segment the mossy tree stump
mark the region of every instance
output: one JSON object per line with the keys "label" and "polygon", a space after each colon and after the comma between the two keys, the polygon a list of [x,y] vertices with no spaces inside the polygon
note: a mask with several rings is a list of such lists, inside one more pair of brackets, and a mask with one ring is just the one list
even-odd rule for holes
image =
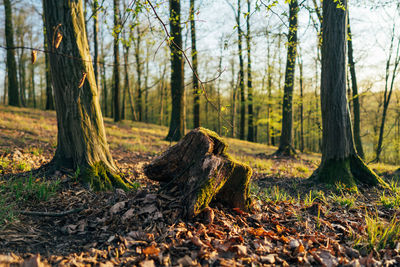
{"label": "mossy tree stump", "polygon": [[250,201],[249,192],[249,184],[252,173],[252,169],[247,165],[239,162],[235,160],[226,153],[227,147],[226,143],[214,132],[203,128],[197,128],[188,133],[182,140],[175,145],[171,147],[145,167],[145,173],[150,179],[161,182],[167,187],[177,187],[182,197],[182,205],[184,208],[184,215],[190,218],[195,216],[208,206],[210,202],[214,199],[226,206],[233,208],[239,208],[243,210],[248,210]]}

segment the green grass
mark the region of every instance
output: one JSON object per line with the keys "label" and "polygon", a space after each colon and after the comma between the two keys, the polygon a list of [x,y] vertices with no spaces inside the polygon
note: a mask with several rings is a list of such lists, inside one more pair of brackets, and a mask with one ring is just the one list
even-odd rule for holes
{"label": "green grass", "polygon": [[400,241],[400,224],[396,217],[394,217],[388,222],[383,220],[376,214],[375,216],[371,216],[367,213],[365,217],[366,227],[366,232],[367,234],[356,239],[354,244],[357,249],[370,251],[373,250],[378,251],[381,249],[391,248],[395,248],[396,244]]}
{"label": "green grass", "polygon": [[47,201],[50,197],[54,196],[59,188],[60,180],[45,180],[34,177],[31,175],[27,177],[14,177],[8,180],[0,180],[0,227],[1,227],[12,221],[16,218],[15,211],[20,204],[24,204],[28,202],[32,204],[43,201]]}

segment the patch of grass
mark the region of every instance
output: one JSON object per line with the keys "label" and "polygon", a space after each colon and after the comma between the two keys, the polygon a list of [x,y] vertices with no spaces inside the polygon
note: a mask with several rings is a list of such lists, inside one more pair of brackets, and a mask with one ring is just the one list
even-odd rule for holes
{"label": "patch of grass", "polygon": [[394,248],[400,239],[400,224],[396,217],[394,217],[388,222],[381,219],[378,215],[372,216],[366,214],[365,218],[366,226],[366,231],[367,235],[359,238],[355,241],[355,247],[361,250],[367,250],[368,252],[372,250],[378,251],[382,249],[390,248]]}
{"label": "patch of grass", "polygon": [[49,181],[38,178],[35,179],[31,174],[27,177],[21,178],[12,178],[9,180],[3,181],[0,187],[0,193],[3,198],[7,198],[13,202],[28,201],[45,201],[55,194],[59,187],[60,181],[58,180],[49,180]]}
{"label": "patch of grass", "polygon": [[0,198],[0,229],[2,228],[9,223],[15,221],[16,218],[14,213],[15,205],[16,204],[11,203],[7,203],[6,199],[2,198]]}
{"label": "patch of grass", "polygon": [[38,156],[43,153],[43,148],[37,147],[32,147],[27,151],[30,153],[36,156]]}
{"label": "patch of grass", "polygon": [[30,164],[24,161],[23,161],[16,163],[15,166],[17,170],[22,171],[30,171],[31,169],[31,168]]}
{"label": "patch of grass", "polygon": [[346,208],[350,208],[354,207],[355,203],[356,197],[354,194],[344,193],[337,195],[333,193],[330,195],[330,199],[334,202],[333,203],[341,206]]}
{"label": "patch of grass", "polygon": [[4,169],[8,168],[8,167],[10,164],[10,160],[8,158],[1,156],[0,159],[0,174],[4,172]]}
{"label": "patch of grass", "polygon": [[271,188],[267,188],[263,190],[262,189],[261,195],[262,199],[266,201],[272,202],[289,201],[293,201],[293,198],[284,190],[279,188],[279,186],[274,186]]}

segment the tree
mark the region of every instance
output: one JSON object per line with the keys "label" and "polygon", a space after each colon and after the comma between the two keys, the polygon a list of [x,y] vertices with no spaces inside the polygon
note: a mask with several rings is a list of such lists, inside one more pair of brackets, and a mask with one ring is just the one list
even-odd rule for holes
{"label": "tree", "polygon": [[242,46],[242,40],[243,32],[241,28],[240,19],[241,15],[241,2],[242,1],[238,0],[238,8],[236,18],[237,25],[238,31],[238,42],[239,64],[239,75],[240,83],[239,81],[240,95],[240,113],[239,138],[242,140],[246,139],[245,138],[245,98],[244,77],[244,68]]}
{"label": "tree", "polygon": [[170,33],[171,39],[170,43],[171,57],[171,88],[172,108],[169,131],[166,139],[172,141],[177,141],[185,134],[184,119],[184,60],[182,54],[181,14],[180,0],[170,0]]}
{"label": "tree", "polygon": [[295,68],[297,53],[297,39],[298,17],[298,9],[299,9],[297,0],[291,0],[289,3],[289,28],[288,39],[287,58],[285,76],[285,80],[283,100],[282,109],[282,127],[279,148],[275,154],[278,155],[288,156],[292,156],[296,153],[292,145],[293,133],[293,112],[292,108],[293,94],[294,82]]}
{"label": "tree", "polygon": [[99,30],[98,23],[98,13],[99,5],[98,0],[93,0],[92,10],[93,14],[93,41],[94,55],[93,62],[95,78],[98,89],[100,88],[99,78],[98,49],[98,28]]}
{"label": "tree", "polygon": [[119,5],[119,0],[114,0],[113,5],[114,3],[114,26],[113,33],[114,37],[113,46],[114,55],[113,76],[113,81],[112,79],[113,84],[112,88],[113,92],[114,113],[113,111],[114,118],[115,123],[116,122],[120,121],[120,85],[119,62],[120,62],[119,57],[119,36],[121,24],[120,22]]}
{"label": "tree", "polygon": [[247,83],[248,95],[248,131],[247,140],[253,142],[254,140],[254,127],[253,106],[253,89],[252,85],[251,66],[251,50],[250,21],[250,0],[247,0],[247,7],[248,7],[246,19],[247,32],[246,34],[247,56],[247,71],[248,79]]}
{"label": "tree", "polygon": [[14,40],[13,26],[12,19],[12,8],[10,0],[3,0],[4,4],[5,12],[5,31],[7,51],[7,66],[8,88],[8,104],[12,106],[20,106],[19,96],[17,76],[17,69],[15,57]]}
{"label": "tree", "polygon": [[357,183],[363,183],[373,185],[380,183],[384,183],[373,171],[366,166],[355,150],[348,106],[346,96],[346,17],[347,1],[343,0],[340,5],[332,0],[323,0],[323,10],[321,64],[321,103],[323,134],[322,141],[322,158],[319,168],[314,172],[312,176],[316,181],[333,184],[339,182],[351,186],[356,186]]}
{"label": "tree", "polygon": [[49,57],[54,91],[58,130],[58,139],[56,152],[51,164],[55,168],[78,170],[82,181],[97,189],[106,189],[115,186],[125,188],[129,187],[117,174],[117,170],[108,147],[99,101],[97,88],[87,40],[81,0],[56,1],[50,0],[44,0],[44,11],[47,34],[48,46],[51,51]]}
{"label": "tree", "polygon": [[[385,77],[385,86],[383,98],[383,107],[382,114],[380,122],[378,143],[376,149],[375,154],[376,154],[374,162],[380,162],[380,155],[382,151],[383,145],[384,131],[387,115],[388,110],[392,94],[394,87],[394,83],[398,74],[397,70],[400,64],[400,38],[397,38],[397,46],[396,51],[394,55],[394,59],[392,64],[392,55],[394,47],[395,38],[395,22],[393,26],[388,58],[386,62]],[[390,70],[393,63],[392,73],[390,78]]]}
{"label": "tree", "polygon": [[194,14],[195,6],[195,0],[190,0],[190,19],[191,41],[192,64],[193,70],[193,124],[193,128],[197,128],[200,127],[200,102],[199,85],[198,76],[197,78],[198,72],[198,63],[197,59],[196,38],[196,31]]}
{"label": "tree", "polygon": [[[54,110],[54,104],[52,88],[52,84],[50,70],[49,61],[49,57],[48,53],[45,53],[45,67],[46,87],[46,102],[45,109],[48,110]],[[44,37],[43,39],[44,43],[44,47],[47,52],[48,48],[48,43],[45,22],[45,17],[43,12],[42,16],[43,24],[43,33]]]}
{"label": "tree", "polygon": [[347,42],[348,50],[348,62],[351,78],[352,86],[352,94],[353,110],[354,120],[353,124],[354,130],[354,140],[357,152],[360,157],[364,160],[364,153],[362,145],[361,137],[360,132],[360,107],[357,82],[355,68],[355,64],[353,56],[352,36],[351,32],[349,15],[348,18],[348,38]]}

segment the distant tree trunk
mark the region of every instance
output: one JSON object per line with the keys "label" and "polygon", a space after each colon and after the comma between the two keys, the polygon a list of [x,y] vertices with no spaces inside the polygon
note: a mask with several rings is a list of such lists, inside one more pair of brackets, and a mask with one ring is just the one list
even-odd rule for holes
{"label": "distant tree trunk", "polygon": [[120,121],[120,86],[119,61],[120,63],[119,56],[119,34],[121,29],[119,28],[121,27],[120,23],[119,4],[119,0],[115,0],[113,1],[114,5],[114,28],[113,32],[114,38],[113,44],[114,48],[114,55],[113,78],[113,82],[112,80],[113,88],[113,95],[114,111],[113,113],[114,117],[114,121],[116,122]]}
{"label": "distant tree trunk", "polygon": [[231,137],[236,137],[236,113],[237,105],[236,101],[237,97],[237,86],[235,82],[235,75],[236,77],[235,71],[235,67],[234,60],[232,57],[231,62],[231,71],[232,69],[231,75],[232,79],[231,80],[232,96],[231,101],[231,119],[232,133]]}
{"label": "distant tree trunk", "polygon": [[[49,57],[48,53],[45,53],[45,67],[46,87],[46,102],[45,109],[48,110],[54,110],[54,102],[52,88],[52,84],[50,70],[49,61]],[[46,27],[45,26],[43,27],[43,31],[44,39],[43,37],[44,43],[44,47],[46,51],[48,50],[48,46],[47,33]],[[44,25],[46,25],[45,18],[44,14],[43,17],[43,25]]]}
{"label": "distant tree trunk", "polygon": [[380,125],[379,130],[379,135],[378,142],[375,153],[376,153],[375,162],[380,162],[380,157],[382,150],[383,146],[384,130],[389,106],[394,87],[394,84],[396,77],[398,74],[397,68],[399,67],[400,61],[400,39],[398,39],[397,44],[393,65],[392,74],[390,79],[390,67],[392,64],[392,55],[394,46],[395,36],[395,23],[393,27],[390,47],[389,52],[389,56],[386,62],[385,82],[385,86],[383,100],[383,108]]}
{"label": "distant tree trunk", "polygon": [[142,68],[140,58],[140,52],[141,38],[141,34],[138,26],[136,27],[137,31],[137,35],[135,45],[135,57],[136,61],[137,81],[137,103],[138,117],[139,121],[142,121],[143,119],[142,93],[141,80]]}
{"label": "distant tree trunk", "polygon": [[272,65],[270,62],[270,50],[269,35],[269,34],[267,30],[266,34],[268,46],[267,49],[267,113],[266,132],[267,144],[271,146],[271,123],[272,103]]}
{"label": "distant tree trunk", "polygon": [[299,60],[300,80],[299,79],[300,86],[300,151],[303,152],[304,152],[304,107],[303,88],[303,62],[301,56],[299,56]]}
{"label": "distant tree trunk", "polygon": [[195,9],[195,0],[190,0],[190,19],[191,41],[192,62],[193,72],[193,94],[194,98],[193,107],[193,124],[194,122],[193,128],[197,128],[200,127],[200,99],[199,84],[197,76],[198,72],[197,52],[196,45],[196,32],[194,11]]}
{"label": "distant tree trunk", "polygon": [[100,93],[99,73],[99,67],[98,60],[99,62],[98,55],[98,32],[99,28],[98,23],[98,13],[99,5],[98,0],[93,0],[92,10],[93,14],[93,42],[94,54],[93,63],[95,78],[96,84],[98,88],[98,89]]}
{"label": "distant tree trunk", "polygon": [[297,43],[298,13],[298,9],[299,9],[297,0],[293,0],[289,2],[289,25],[287,58],[285,76],[285,82],[283,99],[282,110],[282,127],[279,147],[276,153],[277,154],[285,156],[292,156],[296,153],[292,145],[293,140],[293,110],[292,105],[294,82],[295,68],[297,53]]}
{"label": "distant tree trunk", "polygon": [[[367,167],[357,154],[354,145],[348,106],[346,96],[346,11],[337,7],[337,3],[331,0],[323,0],[323,7],[322,42],[321,97],[322,119],[323,130],[322,153],[321,163],[318,169],[314,172],[313,176],[317,181],[327,183],[334,184],[340,182],[349,186],[356,186],[357,183],[363,183],[374,185],[380,183],[384,183],[374,172]],[[347,0],[342,0],[343,8],[347,10]]]}
{"label": "distant tree trunk", "polygon": [[[19,92],[20,102],[21,106],[25,107],[27,106],[26,95],[26,60],[25,56],[24,49],[21,49],[19,57],[17,57],[18,61],[19,85]],[[23,38],[21,35],[21,46],[23,46]]]}
{"label": "distant tree trunk", "polygon": [[7,96],[8,80],[8,75],[6,71],[5,75],[4,84],[4,91],[3,100],[3,104],[4,106],[7,102]]}
{"label": "distant tree trunk", "polygon": [[148,103],[149,89],[150,89],[148,84],[149,72],[149,58],[150,54],[149,47],[151,46],[147,46],[146,51],[146,60],[145,69],[144,86],[145,90],[144,108],[145,106],[144,115],[144,121],[147,122],[148,122]]}
{"label": "distant tree trunk", "polygon": [[[44,10],[49,48],[53,51],[65,55],[71,55],[72,59],[55,53],[50,53],[50,63],[55,96],[55,101],[57,114],[58,136],[57,148],[52,163],[57,168],[63,167],[75,170],[79,169],[79,179],[98,190],[110,188],[115,186],[125,188],[129,187],[116,173],[118,172],[108,148],[99,102],[97,89],[87,41],[83,12],[82,1],[78,0],[58,1],[44,0]],[[58,34],[62,34],[63,38],[58,48],[52,40]]]}
{"label": "distant tree trunk", "polygon": [[253,142],[254,140],[254,134],[253,101],[253,94],[251,68],[251,46],[250,25],[250,0],[247,0],[248,13],[246,18],[247,32],[246,36],[247,52],[247,59],[248,61],[247,68],[248,82],[247,80],[248,98],[248,131],[247,140]]}
{"label": "distant tree trunk", "polygon": [[[31,76],[31,98],[33,105],[34,109],[35,108],[37,107],[36,100],[35,80],[35,64],[30,64]],[[33,39],[32,32],[31,30],[30,37],[30,46],[33,47]]]}
{"label": "distant tree trunk", "polygon": [[170,43],[171,55],[171,86],[172,108],[169,132],[166,138],[167,140],[174,141],[181,139],[185,133],[184,122],[185,121],[184,114],[184,61],[181,50],[182,48],[181,19],[181,13],[180,0],[170,0],[170,34],[172,38],[172,42]]}
{"label": "distant tree trunk", "polygon": [[357,82],[355,68],[355,63],[353,57],[352,36],[350,26],[350,20],[348,14],[348,39],[347,43],[348,47],[348,61],[350,72],[352,84],[352,96],[354,119],[354,138],[355,146],[359,156],[364,160],[364,155],[361,138],[360,129],[360,106],[359,99]]}
{"label": "distant tree trunk", "polygon": [[17,69],[15,57],[14,40],[13,26],[12,19],[12,8],[10,0],[3,0],[4,4],[5,12],[5,33],[6,41],[7,51],[7,63],[8,89],[8,104],[12,106],[20,106],[19,96],[17,76]]}
{"label": "distant tree trunk", "polygon": [[243,33],[241,28],[240,19],[241,15],[242,17],[241,10],[241,2],[242,1],[238,0],[238,8],[236,17],[238,32],[238,43],[239,65],[239,77],[240,81],[239,85],[240,91],[240,121],[239,138],[242,140],[246,139],[245,138],[245,116],[246,112],[245,107],[245,98],[244,77],[244,68],[242,46],[242,39]]}
{"label": "distant tree trunk", "polygon": [[128,69],[129,51],[129,47],[128,45],[124,45],[123,47],[124,63],[124,84],[122,100],[121,117],[121,119],[125,119],[126,99],[126,94],[129,93],[129,76]]}

